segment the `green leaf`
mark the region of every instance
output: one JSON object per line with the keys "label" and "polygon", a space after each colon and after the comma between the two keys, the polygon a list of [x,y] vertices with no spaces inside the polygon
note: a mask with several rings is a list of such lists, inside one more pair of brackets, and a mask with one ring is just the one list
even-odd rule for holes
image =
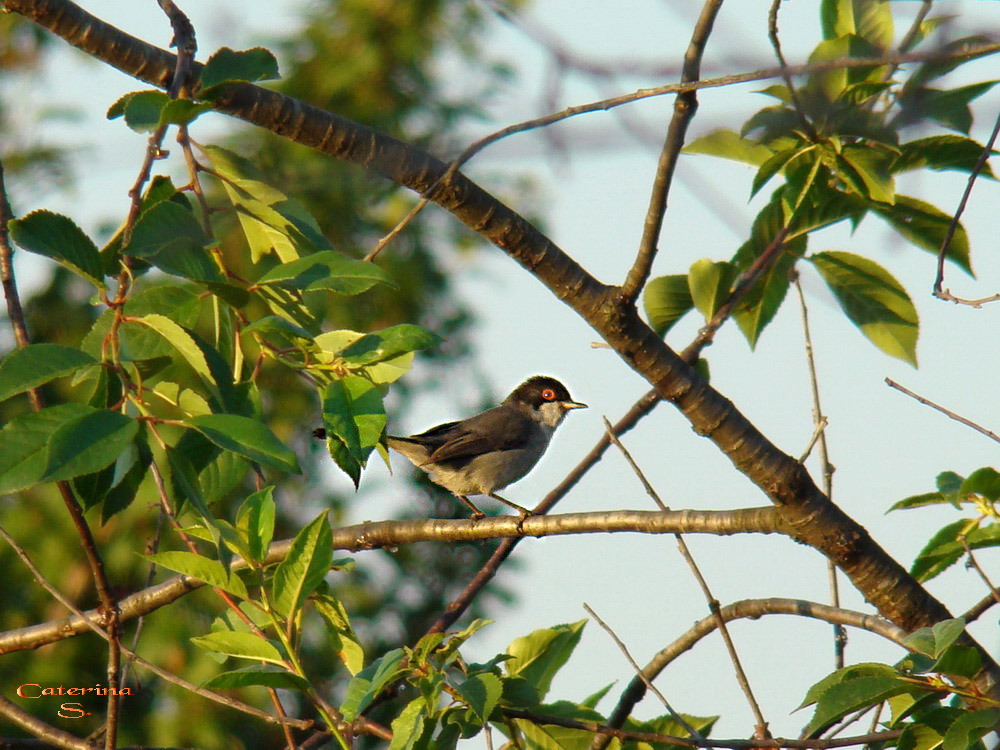
{"label": "green leaf", "polygon": [[284,661],[278,649],[268,640],[248,632],[219,631],[200,636],[191,638],[192,642],[206,650],[235,657],[253,659],[276,664],[282,666]]}
{"label": "green leaf", "polygon": [[750,164],[759,167],[772,157],[773,152],[768,148],[753,140],[745,138],[734,131],[722,128],[696,139],[684,147],[683,153],[704,154],[726,158]]}
{"label": "green leaf", "polygon": [[295,454],[284,445],[265,424],[256,420],[233,414],[211,414],[188,418],[186,423],[223,449],[232,451],[253,461],[281,471],[297,473],[301,472]]}
{"label": "green leaf", "polygon": [[359,640],[352,627],[346,610],[340,600],[328,594],[317,594],[312,598],[316,609],[326,622],[328,631],[334,649],[345,666],[352,675],[358,674],[364,666],[364,652]]}
{"label": "green leaf", "polygon": [[969,519],[963,519],[947,525],[934,534],[915,559],[910,569],[910,573],[921,583],[929,580],[935,577],[958,561],[965,553],[964,547],[958,540],[969,528]]}
{"label": "green leaf", "polygon": [[944,504],[950,502],[942,493],[937,492],[916,495],[905,498],[893,504],[886,512],[889,512],[897,510],[924,507],[937,504]]}
{"label": "green leaf", "polygon": [[755,196],[760,189],[776,174],[794,160],[815,150],[815,145],[798,145],[779,151],[761,165],[753,180],[751,190],[751,197]]}
{"label": "green leaf", "polygon": [[97,247],[89,237],[69,218],[46,210],[37,210],[20,219],[9,221],[8,226],[11,237],[18,245],[30,252],[51,258],[78,275],[100,288],[105,289],[103,266]]}
{"label": "green leaf", "polygon": [[995,731],[1000,723],[1000,709],[992,708],[966,712],[957,718],[948,729],[944,736],[941,750],[966,750],[988,734]]}
{"label": "green leaf", "polygon": [[[869,80],[874,81],[882,80],[886,66],[870,66],[872,67],[840,68],[815,72],[810,75],[805,89],[806,93],[822,96],[829,102],[836,102],[850,85]],[[846,33],[823,41],[815,47],[809,58],[809,64],[817,64],[847,58],[871,58],[880,56],[880,50],[870,42],[855,33]]]}
{"label": "green leaf", "polygon": [[643,302],[650,325],[658,335],[664,336],[677,321],[693,308],[693,301],[688,283],[688,277],[682,273],[654,278],[648,282],[643,293]]}
{"label": "green leaf", "polygon": [[508,675],[525,679],[536,689],[539,698],[543,700],[551,685],[552,679],[566,662],[578,643],[587,620],[584,619],[574,623],[555,626],[537,630],[528,635],[515,639],[505,651],[513,657],[504,664]]}
{"label": "green leaf", "polygon": [[147,326],[164,338],[177,352],[181,354],[200,377],[210,384],[216,383],[203,352],[189,333],[171,319],[159,314],[154,313],[137,318],[134,322]]}
{"label": "green leaf", "polygon": [[997,501],[1000,497],[1000,473],[991,467],[984,467],[974,471],[969,477],[962,482],[958,490],[960,496],[971,494],[980,495],[991,501]]}
{"label": "green leaf", "polygon": [[262,334],[273,333],[278,334],[285,340],[293,342],[297,339],[312,341],[314,337],[310,332],[281,317],[274,315],[267,315],[256,320],[242,329],[241,334],[247,334],[253,332]]}
{"label": "green leaf", "polygon": [[77,417],[94,412],[91,407],[75,403],[68,403],[46,408],[38,412],[31,412],[19,415],[10,420],[0,431],[0,495],[12,493],[28,488],[40,482],[46,467],[48,442],[54,432],[61,426]]}
{"label": "green leaf", "polygon": [[[407,352],[397,357],[391,358],[375,364],[366,366],[361,370],[366,378],[377,385],[386,385],[396,381],[412,368],[414,357],[414,352]],[[326,332],[315,337],[314,342],[326,356],[322,359],[329,365],[339,358],[339,353],[366,334],[360,332],[343,329]]]}
{"label": "green leaf", "polygon": [[[970,173],[975,167],[985,149],[983,145],[972,139],[957,135],[945,134],[917,139],[900,145],[900,154],[893,163],[891,168],[893,172],[903,172],[920,168],[926,168],[939,171],[952,170]],[[995,178],[988,162],[981,167],[980,175],[993,179]]]}
{"label": "green leaf", "polygon": [[700,311],[708,322],[721,305],[728,299],[732,285],[736,277],[736,270],[730,262],[714,262],[709,259],[702,259],[692,264],[688,277],[689,288],[694,305]]}
{"label": "green leaf", "polygon": [[114,462],[136,435],[140,426],[136,421],[118,412],[104,409],[92,411],[72,418],[60,425],[52,434],[47,443],[48,454],[42,481],[57,481],[95,472]]}
{"label": "green leaf", "polygon": [[386,653],[352,679],[346,688],[344,704],[340,707],[344,720],[350,722],[355,720],[390,682],[394,681],[403,671],[402,667],[405,657],[403,649],[397,648]]}
{"label": "green leaf", "polygon": [[890,49],[893,43],[893,18],[888,0],[823,0],[820,11],[824,39],[832,39],[849,34],[855,34],[869,42],[876,48],[883,51]]}
{"label": "green leaf", "polygon": [[876,704],[896,695],[915,691],[914,687],[900,677],[864,676],[833,685],[823,692],[818,699],[815,712],[808,725],[803,731],[806,736],[816,732],[849,713],[856,710]]}
{"label": "green leaf", "polygon": [[160,124],[188,125],[204,113],[212,110],[211,104],[202,102],[195,102],[188,99],[174,99],[167,102],[163,107],[160,113]]}
{"label": "green leaf", "polygon": [[932,666],[929,671],[946,675],[971,679],[982,669],[982,659],[978,650],[969,646],[953,645],[948,648]]}
{"label": "green leaf", "polygon": [[244,599],[249,598],[249,594],[242,580],[219,561],[211,559],[195,553],[184,551],[168,551],[145,556],[155,564],[176,572],[199,580],[215,588],[221,589]]}
{"label": "green leaf", "polygon": [[[102,524],[107,522],[111,517],[125,509],[133,502],[150,465],[153,457],[143,432],[140,432],[137,438],[118,461],[115,473],[120,476],[112,485],[104,498],[102,510]],[[122,474],[120,470],[123,466],[127,467]]]}
{"label": "green leaf", "polygon": [[359,375],[349,375],[342,379],[332,381],[323,392],[323,423],[329,437],[334,436],[343,443],[354,460],[364,466],[371,452],[379,442],[385,430],[386,416],[380,391],[375,385]]}
{"label": "green leaf", "polygon": [[223,178],[222,185],[234,206],[251,250],[251,260],[255,263],[265,256],[273,252],[285,263],[317,251],[330,250],[330,244],[309,212],[298,202],[265,182],[265,176],[252,162],[224,149],[212,146],[204,149],[212,164],[213,169]]}
{"label": "green leaf", "polygon": [[482,673],[471,676],[456,687],[457,691],[468,704],[479,719],[484,723],[486,722],[496,706],[501,696],[502,686],[500,678],[491,673]]}
{"label": "green leaf", "polygon": [[158,90],[147,90],[127,93],[117,100],[109,109],[107,113],[107,119],[112,120],[124,115],[126,125],[135,132],[140,133],[153,132],[161,123],[161,115],[165,106],[171,101],[169,97],[165,92]]}
{"label": "green leaf", "polygon": [[[951,215],[944,212],[934,206],[912,197],[899,195],[892,206],[874,204],[870,207],[881,218],[888,222],[893,228],[914,245],[937,256],[944,238],[952,219]],[[959,223],[949,245],[946,257],[974,277],[970,262],[970,248],[968,236],[963,226]]]}
{"label": "green leaf", "polygon": [[125,254],[142,259],[169,274],[201,282],[221,283],[226,281],[206,250],[214,242],[207,234],[191,210],[173,201],[165,200],[147,210],[137,221],[128,246],[124,250]]}
{"label": "green leaf", "polygon": [[[890,159],[887,154],[869,146],[849,145],[843,147],[837,161],[839,174],[858,194],[875,202],[892,205],[895,201],[894,181],[889,169]],[[850,172],[844,169],[844,163],[850,167]]]}
{"label": "green leaf", "polygon": [[323,582],[332,562],[332,533],[329,525],[328,512],[324,511],[298,533],[293,541],[287,556],[276,568],[272,582],[272,607],[285,617],[293,617],[308,597]]}
{"label": "green leaf", "polygon": [[422,697],[418,697],[410,702],[391,723],[392,737],[387,750],[413,750],[417,745],[425,730],[426,716],[426,703]]}
{"label": "green leaf", "polygon": [[340,357],[351,367],[366,366],[392,359],[408,352],[425,349],[435,345],[441,341],[440,337],[418,326],[410,324],[398,324],[376,332],[366,334],[340,352]]}
{"label": "green leaf", "polygon": [[361,465],[342,441],[331,433],[328,433],[326,437],[326,445],[329,454],[339,468],[345,472],[351,479],[356,489],[358,488],[361,476]]}
{"label": "green leaf", "polygon": [[250,666],[216,675],[202,683],[199,687],[216,690],[231,690],[251,686],[259,686],[304,692],[308,691],[309,685],[306,680],[283,667],[271,664]]}
{"label": "green leaf", "polygon": [[[537,723],[517,718],[514,723],[523,733],[526,741],[525,746],[537,750],[588,750],[595,735],[587,730],[564,727],[553,724]],[[540,705],[535,709],[540,714],[563,719],[604,724],[606,719],[597,712],[568,701],[558,701],[553,703]]]}
{"label": "green leaf", "polygon": [[238,81],[252,82],[279,78],[278,64],[273,54],[267,49],[259,47],[241,51],[235,51],[227,47],[222,47],[211,56],[202,70],[200,79],[201,95],[206,94],[205,90],[223,83]]}
{"label": "green leaf", "polygon": [[348,295],[355,295],[366,291],[377,284],[385,284],[393,288],[397,286],[383,269],[373,263],[349,258],[332,250],[328,250],[311,254],[293,261],[280,264],[258,279],[257,285],[275,285],[303,291],[328,291]]}
{"label": "green leaf", "polygon": [[60,377],[70,375],[80,368],[96,364],[95,359],[79,349],[50,343],[39,343],[14,350],[0,361],[0,402],[4,400]]}
{"label": "green leaf", "polygon": [[258,562],[263,561],[266,556],[273,537],[276,513],[276,507],[273,497],[273,485],[248,495],[237,513],[236,526],[246,539],[249,552],[252,559]]}
{"label": "green leaf", "polygon": [[905,290],[886,270],[871,260],[847,252],[829,251],[812,255],[808,258],[815,266],[833,293],[844,312],[869,340],[885,353],[916,365],[916,346],[918,331],[918,318],[916,310]]}
{"label": "green leaf", "polygon": [[969,103],[991,89],[999,81],[993,80],[952,89],[940,90],[925,88],[920,90],[917,96],[917,106],[921,115],[937,122],[944,126],[968,135],[972,125],[973,118]]}

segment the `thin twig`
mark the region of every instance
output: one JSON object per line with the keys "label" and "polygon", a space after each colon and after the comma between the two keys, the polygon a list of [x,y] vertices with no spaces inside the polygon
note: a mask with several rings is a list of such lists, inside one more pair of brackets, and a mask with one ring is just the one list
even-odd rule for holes
{"label": "thin twig", "polygon": [[673,719],[688,732],[691,737],[700,740],[704,739],[700,732],[690,725],[682,715],[675,711],[662,693],[646,678],[641,668],[631,655],[627,647],[605,621],[597,615],[588,604],[584,603],[583,608],[611,638],[639,677],[650,691],[659,699]]}
{"label": "thin twig", "polygon": [[967,624],[978,619],[993,606],[998,603],[992,592],[973,605],[960,616]]}
{"label": "thin twig", "polygon": [[993,147],[1000,132],[1000,113],[999,111],[990,137],[970,173],[964,190],[958,206],[949,224],[942,241],[938,256],[937,271],[933,289],[933,295],[940,299],[979,308],[984,304],[1000,299],[1000,294],[994,295],[976,300],[964,299],[954,296],[950,291],[942,289],[944,278],[944,266],[948,250],[970,197],[974,185],[981,171],[992,154]]}
{"label": "thin twig", "polygon": [[[649,277],[656,255],[668,198],[680,152],[684,144],[687,129],[698,108],[697,94],[694,90],[678,94],[675,100],[673,113],[660,154],[643,228],[643,232],[635,260],[621,288],[620,296],[622,304],[633,305]],[[707,42],[723,0],[706,0],[694,29],[685,55],[681,78],[682,84],[699,80],[701,62]]]}
{"label": "thin twig", "polygon": [[[707,602],[711,615],[715,618],[716,624],[734,668],[736,679],[747,700],[756,722],[755,736],[762,738],[770,736],[762,712],[753,692],[725,620],[720,613],[720,603],[715,597],[695,560],[686,542],[680,533],[675,533],[675,537],[679,551],[695,578]],[[655,490],[629,452],[622,443],[610,430],[611,426],[605,418],[604,422],[608,436],[619,449],[632,469],[661,511],[669,511],[669,507],[664,504]]]}
{"label": "thin twig", "polygon": [[[832,502],[833,498],[833,476],[835,469],[830,460],[825,428],[828,421],[822,410],[816,365],[809,322],[808,309],[800,280],[796,273],[793,280],[799,301],[802,321],[806,358],[813,404],[812,411],[815,430],[818,435],[820,461],[823,474],[824,493]],[[834,643],[835,669],[844,668],[847,636],[844,626],[834,625]],[[827,560],[827,568],[831,602],[834,607],[840,607],[839,585],[836,566],[831,560]]]}
{"label": "thin twig", "polygon": [[923,404],[932,408],[938,411],[952,419],[977,431],[995,441],[1000,443],[1000,436],[984,428],[968,419],[957,414],[913,392],[897,383],[889,378],[885,379],[886,384]]}
{"label": "thin twig", "polygon": [[969,564],[978,574],[997,603],[1000,603],[1000,590],[991,580],[979,564],[966,537],[962,535],[960,540],[964,548],[969,559]]}
{"label": "thin twig", "polygon": [[768,35],[779,63],[781,72],[790,96],[793,108],[806,135],[814,142],[818,140],[818,134],[806,114],[799,97],[782,50],[778,30],[778,12],[782,0],[773,0],[768,15]]}

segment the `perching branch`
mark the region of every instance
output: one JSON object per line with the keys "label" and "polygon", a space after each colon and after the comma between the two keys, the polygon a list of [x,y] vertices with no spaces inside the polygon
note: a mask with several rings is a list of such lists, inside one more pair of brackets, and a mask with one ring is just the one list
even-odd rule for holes
{"label": "perching branch", "polygon": [[[423,541],[464,541],[506,537],[538,537],[590,533],[617,533],[628,532],[658,534],[679,532],[724,535],[743,533],[787,533],[787,528],[773,507],[761,507],[729,511],[706,511],[684,510],[665,513],[646,511],[626,511],[566,514],[553,516],[534,516],[523,519],[513,516],[484,518],[476,521],[436,519],[413,521],[391,521],[369,522],[333,529],[333,548],[352,552],[391,547]],[[27,627],[0,633],[0,654],[34,648],[78,635],[89,629],[87,621],[79,616],[70,616]],[[119,602],[121,621],[127,621],[156,610],[203,586],[202,581],[178,574],[161,583],[124,598]],[[266,565],[276,564],[286,557],[292,543],[291,539],[273,543],[265,560]],[[94,609],[86,612],[86,618],[100,624],[102,616]],[[232,564],[232,570],[241,570],[246,566],[239,557]]]}

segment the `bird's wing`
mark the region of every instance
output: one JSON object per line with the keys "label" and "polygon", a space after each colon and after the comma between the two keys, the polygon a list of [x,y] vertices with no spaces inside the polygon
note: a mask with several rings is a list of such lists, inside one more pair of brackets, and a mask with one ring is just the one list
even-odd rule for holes
{"label": "bird's wing", "polygon": [[427,460],[434,462],[470,458],[489,452],[509,450],[521,447],[530,439],[533,423],[521,415],[506,409],[497,408],[486,411],[461,422],[455,422],[433,428],[417,437],[428,438],[427,445],[436,444]]}

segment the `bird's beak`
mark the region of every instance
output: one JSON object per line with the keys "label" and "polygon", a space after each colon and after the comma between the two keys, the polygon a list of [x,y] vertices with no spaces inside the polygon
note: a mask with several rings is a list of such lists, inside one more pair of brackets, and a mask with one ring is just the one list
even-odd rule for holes
{"label": "bird's beak", "polygon": [[562,402],[562,406],[564,410],[568,411],[573,409],[588,408],[587,404],[579,402],[568,401],[566,402]]}

